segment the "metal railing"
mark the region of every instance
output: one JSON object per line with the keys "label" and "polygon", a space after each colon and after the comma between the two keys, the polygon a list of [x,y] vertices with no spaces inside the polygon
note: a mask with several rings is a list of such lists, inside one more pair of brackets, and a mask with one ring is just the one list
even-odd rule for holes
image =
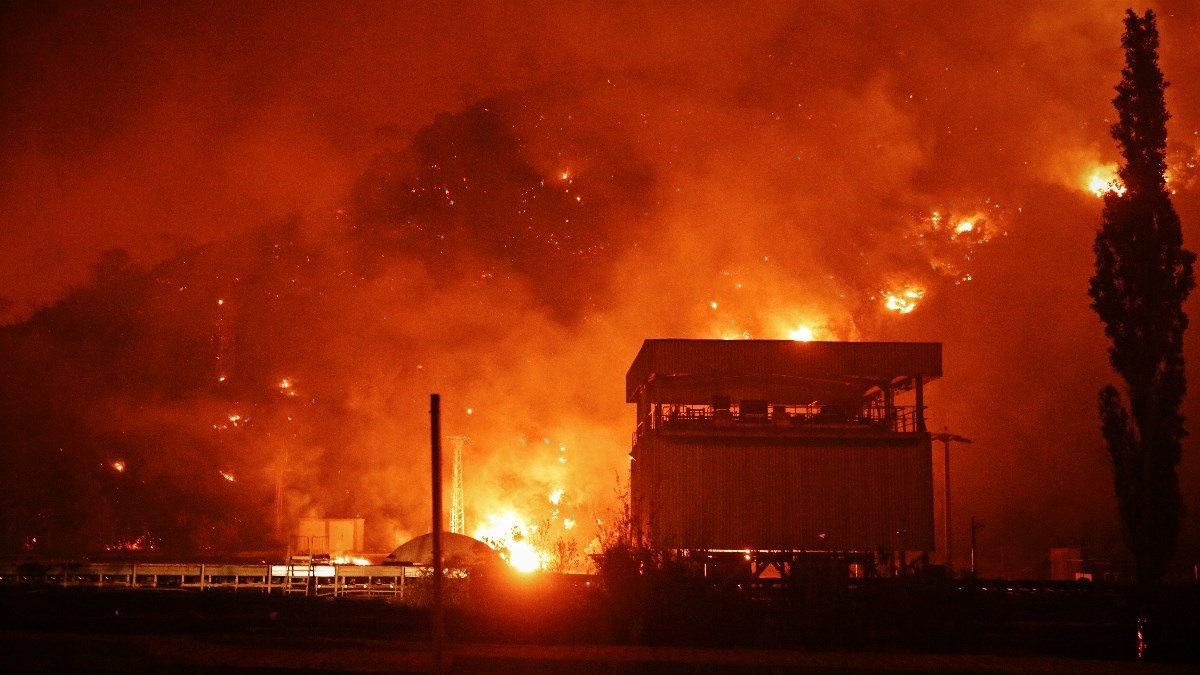
{"label": "metal railing", "polygon": [[762,406],[743,413],[743,407],[735,403],[726,408],[701,405],[659,405],[637,422],[633,437],[633,442],[652,429],[679,429],[734,426],[746,427],[805,428],[827,427],[870,428],[899,433],[911,433],[917,431],[918,411],[917,406],[893,406],[889,409],[881,404],[872,403],[854,411],[821,404],[797,405],[768,405],[764,414]]}
{"label": "metal railing", "polygon": [[411,566],[378,566],[285,563],[248,565],[232,564],[106,563],[26,563],[22,564],[0,564],[0,586],[19,585],[45,586],[215,591],[219,590],[267,593],[302,593],[309,595],[391,596],[404,599],[406,585],[425,574],[424,569]]}

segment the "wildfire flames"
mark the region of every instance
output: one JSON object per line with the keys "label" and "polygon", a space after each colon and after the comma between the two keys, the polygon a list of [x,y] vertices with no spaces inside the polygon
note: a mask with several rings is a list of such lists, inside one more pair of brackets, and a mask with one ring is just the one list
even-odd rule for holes
{"label": "wildfire flames", "polygon": [[129,551],[154,550],[157,545],[157,541],[148,531],[135,538],[105,545],[104,548],[108,551]]}
{"label": "wildfire flames", "polygon": [[[646,337],[814,341],[924,339],[962,345],[962,395],[930,413],[968,421],[1027,367],[1061,366],[1071,378],[1091,371],[1011,349],[1044,313],[1087,312],[1077,265],[1058,265],[1059,248],[1084,261],[1100,198],[1125,193],[1101,107],[1114,78],[1116,17],[1066,3],[1052,12],[1020,5],[957,13],[943,31],[919,12],[830,9],[836,21],[813,21],[809,9],[776,2],[737,21],[684,7],[646,12],[671,24],[626,44],[621,16],[579,23],[571,10],[502,10],[539,19],[501,46],[493,44],[494,20],[436,8],[419,21],[384,4],[378,21],[318,20],[263,37],[205,24],[223,45],[182,51],[162,36],[160,11],[131,19],[109,10],[17,21],[13,139],[4,153],[14,177],[0,194],[13,222],[46,236],[15,237],[9,256],[47,255],[11,266],[0,300],[5,360],[6,442],[14,454],[3,519],[48,550],[71,552],[105,547],[254,552],[282,542],[298,518],[316,514],[365,518],[364,550],[381,551],[428,527],[424,393],[445,394],[446,429],[479,444],[463,470],[465,531],[496,546],[517,570],[558,569],[566,540],[586,552],[597,527],[619,529],[619,519],[597,518],[615,471],[627,471],[631,414],[618,389],[637,342]],[[1200,139],[1185,96],[1167,162],[1184,211],[1194,214]],[[1052,392],[1032,388],[1013,401],[1018,438],[1080,382],[1068,381]],[[413,51],[407,31],[452,20],[463,27]],[[200,98],[158,74],[165,54],[171,69],[203,79]],[[377,69],[411,56],[414,76],[379,80]],[[1046,355],[1081,337],[1064,330],[1044,332]],[[1028,296],[1043,299],[1042,312],[1000,313]],[[190,53],[230,55],[232,63],[186,65]],[[999,481],[977,481],[984,518]],[[243,97],[243,81],[272,83],[269,95]],[[1172,65],[1190,64],[1187,40],[1175,40]],[[63,250],[39,244],[94,231]],[[986,289],[958,292],[973,276],[988,276]],[[95,43],[96,20],[119,38]],[[1059,491],[1025,480],[1031,498]],[[1046,45],[1054,58],[1030,61],[1030,49]],[[1041,459],[1039,443],[1018,443],[1031,460]],[[541,438],[568,438],[571,455]],[[969,307],[986,294],[1005,303]],[[1095,435],[1091,421],[1069,443]],[[120,58],[83,59],[95,48]],[[981,355],[1023,355],[1016,364]],[[1094,325],[1067,314],[1063,326]],[[993,418],[976,414],[985,436]]]}
{"label": "wildfire flames", "polygon": [[884,304],[887,309],[898,314],[908,314],[915,310],[919,301],[925,297],[925,290],[921,288],[913,286],[909,286],[901,290],[887,291],[883,293]]}
{"label": "wildfire flames", "polygon": [[788,336],[791,340],[806,342],[814,340],[814,333],[811,327],[800,325],[790,332]]}
{"label": "wildfire flames", "polygon": [[476,530],[473,536],[498,550],[509,565],[522,572],[532,572],[545,568],[550,561],[549,552],[536,548],[532,540],[538,532],[539,526],[528,524],[525,519],[510,510],[499,514],[490,514],[485,517],[485,523]]}
{"label": "wildfire flames", "polygon": [[1087,189],[1098,197],[1103,197],[1110,192],[1119,196],[1126,192],[1126,187],[1121,181],[1117,173],[1117,165],[1109,164],[1094,170],[1086,181]]}
{"label": "wildfire flames", "polygon": [[[510,493],[503,498],[509,502],[486,509],[482,521],[472,532],[473,537],[485,542],[500,553],[502,559],[515,569],[527,573],[541,570],[582,571],[582,559],[574,554],[579,549],[579,539],[590,534],[576,530],[577,516],[571,511],[576,503],[570,490],[550,482],[539,495],[535,493],[527,499],[513,499],[515,495]],[[523,452],[533,453],[534,461],[529,468],[530,475],[567,479],[567,449],[564,443],[552,443],[550,438],[543,438],[539,444],[521,441]]]}

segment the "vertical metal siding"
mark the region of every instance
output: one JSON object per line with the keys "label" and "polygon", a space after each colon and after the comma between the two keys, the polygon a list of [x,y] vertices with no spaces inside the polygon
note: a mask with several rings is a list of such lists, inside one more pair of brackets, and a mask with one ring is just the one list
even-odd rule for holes
{"label": "vertical metal siding", "polygon": [[680,439],[651,434],[638,442],[638,458],[632,487],[634,504],[649,527],[653,545],[665,548],[725,549],[866,550],[876,548],[928,550],[934,549],[932,477],[930,442],[928,435],[909,435],[880,439],[803,439],[767,444],[735,439]]}

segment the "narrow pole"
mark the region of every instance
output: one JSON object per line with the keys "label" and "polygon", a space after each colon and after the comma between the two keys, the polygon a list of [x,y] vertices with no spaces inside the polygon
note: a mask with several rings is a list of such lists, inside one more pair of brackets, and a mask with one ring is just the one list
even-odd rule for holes
{"label": "narrow pole", "polygon": [[971,539],[970,562],[970,570],[972,581],[977,580],[976,553],[976,531],[983,526],[976,522],[975,516],[972,516],[971,523]]}
{"label": "narrow pole", "polygon": [[916,403],[915,407],[916,423],[916,431],[922,433],[927,431],[926,426],[923,381],[922,375],[915,378],[915,391]]}
{"label": "narrow pole", "polygon": [[945,436],[942,440],[944,447],[944,491],[945,501],[944,505],[946,556],[947,573],[953,576],[953,560],[951,506],[950,467],[950,438]]}
{"label": "narrow pole", "polygon": [[432,621],[434,648],[434,671],[439,674],[444,672],[443,654],[444,650],[445,632],[443,597],[442,500],[441,459],[440,406],[440,394],[430,394],[431,434],[432,498],[433,576],[433,605]]}

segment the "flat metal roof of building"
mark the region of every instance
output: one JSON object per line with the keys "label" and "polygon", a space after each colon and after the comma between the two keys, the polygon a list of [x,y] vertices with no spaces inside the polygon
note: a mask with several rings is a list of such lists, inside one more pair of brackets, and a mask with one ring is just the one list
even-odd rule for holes
{"label": "flat metal roof of building", "polygon": [[942,376],[942,343],[910,342],[833,342],[781,340],[734,340],[646,339],[625,377],[627,402],[636,402],[639,389],[655,387],[655,380],[691,381],[696,382],[739,378],[785,380],[821,385],[839,391],[866,390],[889,383],[903,387],[918,377],[926,381]]}

